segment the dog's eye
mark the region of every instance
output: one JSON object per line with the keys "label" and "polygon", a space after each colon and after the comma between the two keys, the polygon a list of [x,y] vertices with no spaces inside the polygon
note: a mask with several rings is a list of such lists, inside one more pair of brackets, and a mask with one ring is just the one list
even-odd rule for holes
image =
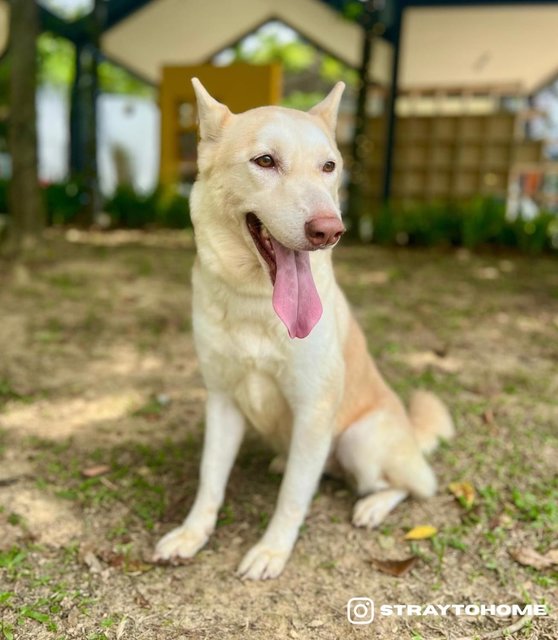
{"label": "dog's eye", "polygon": [[270,155],[266,154],[253,159],[253,161],[259,166],[267,169],[276,167],[273,157]]}
{"label": "dog's eye", "polygon": [[333,172],[335,168],[335,162],[331,161],[327,161],[323,166],[322,169],[325,172]]}

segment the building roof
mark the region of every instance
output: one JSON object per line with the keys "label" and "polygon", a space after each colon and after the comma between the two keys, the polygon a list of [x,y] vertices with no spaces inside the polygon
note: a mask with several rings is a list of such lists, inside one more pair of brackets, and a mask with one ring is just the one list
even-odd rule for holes
{"label": "building roof", "polygon": [[529,94],[542,87],[558,74],[558,3],[548,4],[526,3],[522,5],[506,6],[412,7],[405,12],[402,30],[400,85],[403,89],[463,87],[517,86],[519,92]]}
{"label": "building roof", "polygon": [[[198,64],[207,62],[222,49],[237,42],[263,24],[272,20],[282,21],[320,48],[353,67],[360,65],[362,32],[358,24],[345,18],[338,12],[319,0],[237,0],[233,3],[222,0],[205,0],[199,3],[188,0],[153,0],[127,18],[106,31],[102,39],[102,49],[110,58],[123,63],[138,74],[154,82],[158,80],[161,66],[167,64]],[[378,47],[371,71],[371,79],[380,82],[388,80],[390,48],[383,40]]]}
{"label": "building roof", "polygon": [[[516,0],[396,0],[406,7],[402,27],[400,70],[400,88],[404,90],[471,90],[510,87],[510,93],[532,93],[558,76],[558,49],[555,44],[558,31],[558,1],[546,0],[523,2]],[[315,45],[355,68],[360,65],[362,33],[361,26],[341,15],[345,0],[224,0],[109,0],[107,4],[107,20],[100,44],[105,55],[153,83],[158,83],[161,66],[169,64],[198,64],[209,61],[217,52],[235,43],[261,25],[272,20],[279,20],[290,26]],[[380,84],[389,83],[392,48],[388,40],[376,38],[369,79]],[[87,36],[86,21],[65,22],[41,7],[43,28],[51,29],[77,42]],[[0,0],[0,53],[7,44],[8,19],[8,0]]]}

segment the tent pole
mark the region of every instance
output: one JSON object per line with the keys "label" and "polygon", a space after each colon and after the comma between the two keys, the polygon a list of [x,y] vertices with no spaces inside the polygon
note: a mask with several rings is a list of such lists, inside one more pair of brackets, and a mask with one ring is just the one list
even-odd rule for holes
{"label": "tent pole", "polygon": [[83,171],[84,160],[83,145],[83,139],[84,133],[82,100],[80,88],[82,84],[82,66],[81,62],[83,43],[75,43],[75,52],[74,77],[71,89],[70,104],[70,129],[69,152],[69,166],[72,179],[78,179]]}
{"label": "tent pole", "polygon": [[361,64],[359,71],[359,90],[357,99],[354,130],[351,149],[351,156],[350,175],[348,187],[348,200],[347,213],[348,231],[351,236],[356,238],[360,237],[359,225],[364,203],[362,186],[365,178],[364,156],[367,125],[367,116],[366,109],[369,80],[369,72],[372,56],[374,26],[377,20],[378,13],[374,7],[374,3],[369,0],[365,5],[362,23],[363,34]]}
{"label": "tent pole", "polygon": [[97,152],[97,106],[99,89],[98,74],[98,67],[100,36],[102,32],[106,8],[105,0],[95,0],[94,8],[89,20],[86,40],[75,43],[75,76],[71,94],[70,131],[70,166],[72,178],[79,181],[84,189],[84,201],[78,222],[84,225],[92,224],[101,208],[101,197],[98,181]]}
{"label": "tent pole", "polygon": [[385,148],[384,167],[384,175],[382,193],[382,204],[387,204],[390,200],[392,188],[393,160],[396,127],[397,123],[396,104],[398,91],[399,75],[399,66],[401,42],[401,28],[403,13],[402,1],[396,0],[394,8],[395,13],[393,24],[393,54],[391,72],[391,83],[387,107],[387,128]]}

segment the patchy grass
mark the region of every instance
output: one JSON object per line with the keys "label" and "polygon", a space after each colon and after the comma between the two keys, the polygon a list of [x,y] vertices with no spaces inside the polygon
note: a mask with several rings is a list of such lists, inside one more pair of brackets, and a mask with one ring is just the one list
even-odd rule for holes
{"label": "patchy grass", "polygon": [[[531,620],[513,637],[541,639],[554,637],[558,572],[518,564],[509,553],[520,547],[544,554],[556,546],[558,526],[558,485],[556,474],[558,403],[558,271],[555,259],[498,255],[344,247],[337,250],[337,272],[382,371],[405,400],[417,386],[435,390],[450,406],[457,422],[457,439],[439,448],[432,460],[440,481],[439,495],[427,502],[405,501],[375,533],[353,529],[349,523],[353,497],[341,481],[324,478],[287,570],[277,581],[247,585],[233,577],[237,562],[267,526],[281,479],[267,470],[271,454],[258,439],[249,436],[239,456],[213,538],[195,560],[174,569],[148,563],[156,538],[183,519],[195,493],[201,447],[204,390],[196,365],[190,330],[190,272],[194,255],[191,237],[179,233],[150,235],[135,233],[74,234],[72,243],[55,234],[36,255],[9,275],[0,276],[0,640],[78,638],[89,640],[203,638],[346,638],[363,632],[348,623],[344,608],[349,597],[368,596],[380,603],[547,603],[552,617]],[[372,628],[378,638],[422,639],[479,637],[512,624],[513,620],[487,617],[404,618],[377,616]],[[402,559],[412,554],[420,558],[408,575],[398,578],[376,572],[369,558]],[[424,523],[439,529],[430,540],[405,541],[405,532]],[[470,483],[475,491],[472,504],[449,493],[449,483]]]}

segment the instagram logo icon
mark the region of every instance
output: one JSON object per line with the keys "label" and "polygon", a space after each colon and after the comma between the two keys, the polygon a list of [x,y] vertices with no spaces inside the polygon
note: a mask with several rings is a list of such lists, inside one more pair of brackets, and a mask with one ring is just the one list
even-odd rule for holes
{"label": "instagram logo icon", "polygon": [[348,620],[351,624],[360,625],[364,625],[371,624],[374,618],[374,603],[370,598],[364,597],[352,597],[347,604],[347,614]]}

